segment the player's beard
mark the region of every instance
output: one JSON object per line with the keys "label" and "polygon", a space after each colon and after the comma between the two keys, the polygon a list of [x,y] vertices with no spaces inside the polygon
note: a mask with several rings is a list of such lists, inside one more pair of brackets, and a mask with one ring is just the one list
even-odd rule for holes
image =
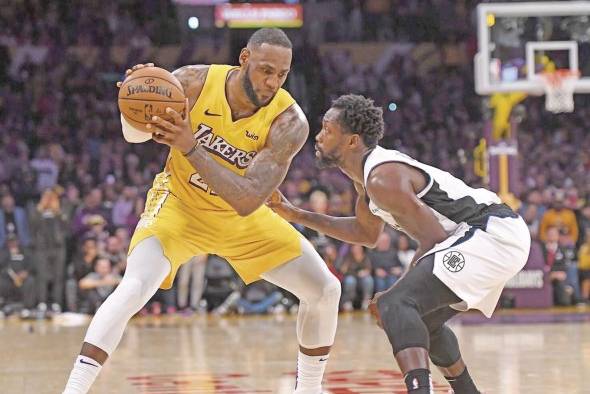
{"label": "player's beard", "polygon": [[274,95],[265,103],[261,102],[256,93],[253,86],[249,73],[249,65],[246,65],[244,75],[242,79],[242,86],[246,94],[249,99],[255,106],[259,108],[268,104],[274,97]]}
{"label": "player's beard", "polygon": [[319,157],[315,155],[316,166],[321,169],[331,168],[338,167],[338,165],[340,161],[340,157],[334,154],[328,155],[324,154],[320,149],[316,147],[316,150],[320,153]]}

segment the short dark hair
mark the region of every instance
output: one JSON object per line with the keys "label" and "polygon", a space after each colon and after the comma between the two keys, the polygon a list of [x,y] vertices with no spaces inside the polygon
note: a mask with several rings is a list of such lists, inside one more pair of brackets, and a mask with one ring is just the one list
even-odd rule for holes
{"label": "short dark hair", "polygon": [[262,28],[253,33],[249,40],[247,45],[250,47],[258,47],[265,43],[270,45],[274,45],[292,49],[292,43],[288,37],[283,30],[276,28]]}
{"label": "short dark hair", "polygon": [[382,108],[375,106],[373,100],[360,95],[348,94],[339,97],[333,101],[332,108],[340,109],[339,123],[346,128],[348,132],[360,135],[365,145],[370,148],[374,148],[377,144],[384,134],[384,125]]}

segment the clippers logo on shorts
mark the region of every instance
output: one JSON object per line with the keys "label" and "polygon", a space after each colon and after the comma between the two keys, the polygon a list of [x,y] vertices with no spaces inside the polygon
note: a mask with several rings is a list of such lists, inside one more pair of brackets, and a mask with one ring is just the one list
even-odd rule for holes
{"label": "clippers logo on shorts", "polygon": [[207,150],[212,153],[220,157],[224,160],[240,169],[247,168],[250,163],[257,153],[256,151],[247,152],[237,148],[228,143],[225,139],[220,136],[214,134],[211,127],[201,123],[194,135],[195,140]]}
{"label": "clippers logo on shorts", "polygon": [[465,265],[465,261],[464,257],[460,252],[456,251],[450,251],[443,256],[443,265],[451,272],[458,272],[463,269]]}

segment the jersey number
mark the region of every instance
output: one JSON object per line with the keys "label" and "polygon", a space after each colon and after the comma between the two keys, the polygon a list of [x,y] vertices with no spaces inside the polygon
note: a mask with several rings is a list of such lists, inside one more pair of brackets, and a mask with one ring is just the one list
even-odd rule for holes
{"label": "jersey number", "polygon": [[199,174],[195,172],[191,176],[189,180],[189,183],[194,186],[212,195],[217,195],[214,191],[210,189],[209,185],[203,181],[203,179]]}

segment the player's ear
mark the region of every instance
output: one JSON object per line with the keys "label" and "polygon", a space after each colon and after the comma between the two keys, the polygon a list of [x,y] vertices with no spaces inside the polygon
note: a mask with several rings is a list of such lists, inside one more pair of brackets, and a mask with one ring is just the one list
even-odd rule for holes
{"label": "player's ear", "polygon": [[247,63],[249,59],[250,55],[250,50],[247,48],[243,48],[240,53],[239,58],[239,62],[240,66],[245,66]]}
{"label": "player's ear", "polygon": [[351,148],[357,148],[362,145],[362,140],[359,134],[351,134],[349,138],[349,144]]}

